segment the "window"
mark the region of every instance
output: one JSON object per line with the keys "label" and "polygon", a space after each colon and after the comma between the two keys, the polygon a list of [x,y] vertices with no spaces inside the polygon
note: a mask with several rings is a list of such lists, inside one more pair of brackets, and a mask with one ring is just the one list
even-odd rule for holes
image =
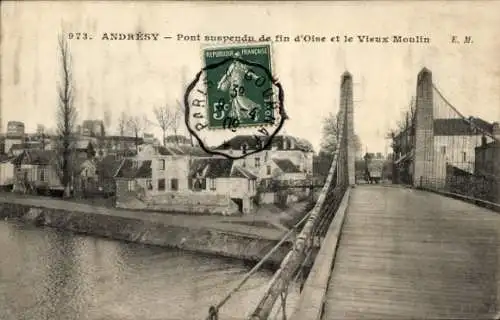
{"label": "window", "polygon": [[209,179],[209,182],[210,190],[215,191],[213,190],[217,190],[216,189],[215,179]]}
{"label": "window", "polygon": [[442,154],[446,154],[446,146],[441,146],[441,152]]}
{"label": "window", "polygon": [[260,167],[260,158],[256,157],[255,160],[255,167],[258,168]]}
{"label": "window", "polygon": [[164,191],[165,189],[165,179],[159,179],[158,182],[158,190],[160,191]]}
{"label": "window", "polygon": [[43,182],[45,181],[45,171],[46,170],[42,169],[40,171],[40,181]]}
{"label": "window", "polygon": [[271,166],[268,165],[267,168],[267,175],[271,175]]}
{"label": "window", "polygon": [[135,181],[132,180],[128,181],[128,191],[134,191],[134,182]]}
{"label": "window", "polygon": [[269,158],[268,157],[268,153],[266,150],[265,157],[264,161],[267,162]]}
{"label": "window", "polygon": [[165,161],[164,159],[160,159],[159,162],[159,170],[165,170]]}
{"label": "window", "polygon": [[462,152],[462,161],[465,162],[467,161],[467,156],[466,152]]}
{"label": "window", "polygon": [[152,190],[153,188],[152,184],[152,180],[146,180],[146,184],[147,190]]}
{"label": "window", "polygon": [[246,162],[247,161],[243,160],[242,167],[245,168],[246,166]]}
{"label": "window", "polygon": [[178,190],[178,179],[174,178],[175,179],[171,179],[171,190]]}

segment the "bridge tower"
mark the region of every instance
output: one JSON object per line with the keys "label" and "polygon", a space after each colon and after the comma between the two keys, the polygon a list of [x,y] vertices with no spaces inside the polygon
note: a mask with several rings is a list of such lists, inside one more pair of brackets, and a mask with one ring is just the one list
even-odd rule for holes
{"label": "bridge tower", "polygon": [[432,176],[434,153],[434,129],[433,100],[432,72],[426,68],[424,68],[418,73],[416,95],[415,147],[413,171],[413,186],[418,186],[429,183],[428,179]]}
{"label": "bridge tower", "polygon": [[355,185],[355,154],[354,123],[353,100],[353,84],[352,75],[347,71],[341,75],[340,108],[344,108],[345,112],[345,116],[344,121],[346,121],[344,128],[345,141],[342,150],[347,150],[345,155],[347,163],[347,167],[346,165],[348,185]]}

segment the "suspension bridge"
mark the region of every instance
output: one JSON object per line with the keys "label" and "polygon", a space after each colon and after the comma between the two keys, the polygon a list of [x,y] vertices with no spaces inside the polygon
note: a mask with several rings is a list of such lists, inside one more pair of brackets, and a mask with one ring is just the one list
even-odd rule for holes
{"label": "suspension bridge", "polygon": [[[338,109],[339,135],[337,150],[325,183],[313,209],[304,216],[260,262],[256,264],[234,288],[216,304],[207,307],[207,320],[224,319],[248,319],[253,320],[276,319],[308,320],[335,319],[500,319],[500,215],[496,212],[500,207],[500,160],[498,125],[477,118],[465,117],[444,96],[432,81],[432,73],[424,68],[417,76],[416,92],[400,128],[391,135],[394,153],[393,166],[393,185],[356,185],[354,175],[354,145],[352,76],[346,72],[341,76],[340,105]],[[224,314],[224,308],[235,295],[241,294],[246,282],[284,241],[293,241],[294,245],[252,309],[235,318]],[[296,293],[294,301],[289,298],[292,290]],[[312,260],[312,266],[308,271],[306,267]]]}

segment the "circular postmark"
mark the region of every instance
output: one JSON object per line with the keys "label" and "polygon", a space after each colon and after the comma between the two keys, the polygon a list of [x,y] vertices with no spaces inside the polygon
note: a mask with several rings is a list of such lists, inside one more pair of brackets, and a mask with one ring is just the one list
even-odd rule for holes
{"label": "circular postmark", "polygon": [[[188,86],[184,98],[186,125],[189,131],[196,139],[203,150],[211,154],[224,156],[231,159],[239,159],[258,152],[270,147],[273,137],[277,135],[287,118],[284,108],[284,95],[282,87],[278,80],[272,76],[270,49],[270,45],[253,45],[236,47],[212,48],[204,51],[205,66]],[[239,137],[246,141],[242,146],[235,147],[233,141]]]}

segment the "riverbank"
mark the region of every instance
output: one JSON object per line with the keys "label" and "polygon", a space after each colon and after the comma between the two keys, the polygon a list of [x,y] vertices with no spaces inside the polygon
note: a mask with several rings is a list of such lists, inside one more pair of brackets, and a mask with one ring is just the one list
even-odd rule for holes
{"label": "riverbank", "polygon": [[[45,226],[67,230],[74,232],[132,242],[162,246],[240,259],[253,262],[259,261],[281,238],[287,230],[266,217],[235,217],[195,216],[115,209],[65,201],[51,198],[0,193],[0,219],[14,219]],[[277,267],[291,247],[293,238],[282,245],[270,259],[267,265],[271,267]]]}

